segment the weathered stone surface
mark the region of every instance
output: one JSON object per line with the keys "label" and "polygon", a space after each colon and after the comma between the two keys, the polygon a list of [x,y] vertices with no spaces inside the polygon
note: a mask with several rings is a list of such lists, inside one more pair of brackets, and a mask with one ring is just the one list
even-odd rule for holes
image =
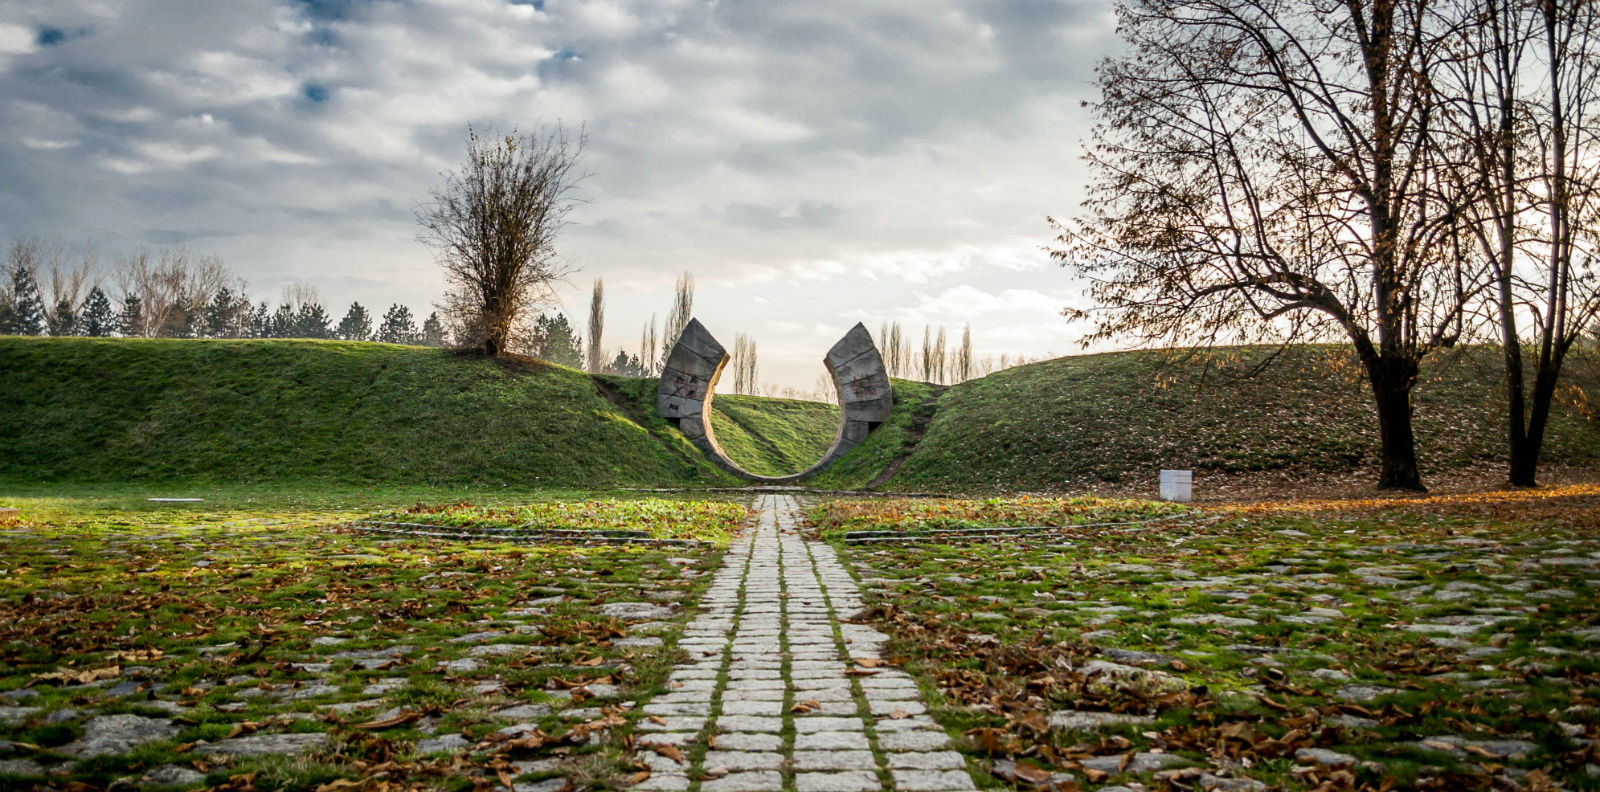
{"label": "weathered stone surface", "polygon": [[199,783],[205,779],[205,775],[191,768],[173,764],[166,764],[151,769],[145,773],[141,779],[143,783],[155,785],[187,786]]}
{"label": "weathered stone surface", "polygon": [[1186,764],[1187,760],[1171,754],[1162,754],[1147,752],[1138,752],[1125,770],[1119,770],[1123,757],[1122,755],[1099,756],[1081,761],[1083,768],[1115,774],[1121,772],[1140,774],[1162,769],[1175,764]]}
{"label": "weathered stone surface", "polygon": [[294,754],[319,748],[326,744],[327,738],[323,733],[295,733],[291,734],[256,734],[224,740],[214,743],[198,745],[193,749],[196,753],[208,755],[241,756],[280,755]]}
{"label": "weathered stone surface", "polygon": [[1153,722],[1153,717],[1100,712],[1070,711],[1063,711],[1052,714],[1050,721],[1050,728],[1069,731],[1092,731],[1102,728],[1127,725],[1141,725]]}
{"label": "weathered stone surface", "polygon": [[842,772],[800,772],[795,775],[795,792],[876,792],[882,788],[875,771],[857,770]]}
{"label": "weathered stone surface", "polygon": [[152,718],[129,714],[117,714],[94,717],[85,724],[83,738],[58,749],[60,753],[81,757],[122,754],[135,747],[147,743],[170,738],[180,730],[178,726],[164,719]]}
{"label": "weathered stone surface", "polygon": [[637,620],[671,618],[675,613],[671,608],[644,602],[615,602],[602,604],[598,610],[604,615],[623,620]]}
{"label": "weathered stone surface", "polygon": [[449,734],[441,736],[418,741],[414,749],[419,754],[446,753],[454,753],[467,749],[472,745],[471,741],[459,734]]}
{"label": "weathered stone surface", "polygon": [[656,407],[659,415],[675,423],[679,430],[719,466],[739,476],[753,480],[775,483],[794,481],[824,469],[861,442],[875,426],[888,420],[892,409],[892,387],[878,351],[864,325],[858,323],[828,351],[824,361],[838,389],[841,406],[840,428],[834,444],[817,464],[797,475],[774,477],[756,476],[737,467],[721,450],[706,418],[720,374],[729,357],[724,349],[697,319],[691,319],[671,352],[658,384]]}

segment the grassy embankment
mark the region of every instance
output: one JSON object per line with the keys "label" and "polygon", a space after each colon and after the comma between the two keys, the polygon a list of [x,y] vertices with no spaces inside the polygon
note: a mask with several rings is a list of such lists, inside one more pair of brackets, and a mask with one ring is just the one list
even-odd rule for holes
{"label": "grassy embankment", "polygon": [[[610,399],[586,373],[541,363],[505,364],[459,356],[448,351],[382,344],[321,341],[219,341],[0,338],[0,479],[14,485],[49,482],[87,484],[119,482],[276,485],[307,480],[340,487],[399,486],[536,489],[733,483],[647,407],[655,381],[606,378]],[[727,433],[732,452],[753,469],[780,472],[787,463],[799,469],[822,454],[806,444],[812,424],[831,424],[827,406],[747,397],[720,400],[741,431]]]}
{"label": "grassy embankment", "polygon": [[[734,484],[653,411],[654,379],[602,377],[539,363],[507,365],[430,349],[363,343],[299,341],[174,341],[0,338],[0,480],[11,489],[45,483],[101,486],[118,483],[285,487],[304,481],[331,488],[413,487],[504,491]],[[1160,467],[1188,468],[1206,474],[1270,471],[1333,473],[1365,470],[1377,462],[1376,422],[1360,370],[1342,347],[1301,347],[1250,379],[1235,378],[1265,351],[1233,348],[1184,359],[1149,351],[1069,357],[1012,369],[945,389],[897,379],[894,416],[858,448],[808,483],[823,488],[881,487],[892,490],[1065,492],[1151,479]],[[1418,443],[1426,475],[1496,464],[1504,453],[1499,363],[1490,349],[1431,358],[1415,393]],[[837,408],[827,404],[724,395],[716,399],[713,425],[723,449],[747,470],[768,475],[799,471],[821,457],[836,432]],[[1600,419],[1591,406],[1600,392],[1600,376],[1591,360],[1572,363],[1546,438],[1545,462],[1578,467],[1600,463]]]}
{"label": "grassy embankment", "polygon": [[[928,431],[889,484],[889,489],[966,492],[1019,491],[1075,491],[1100,484],[1154,480],[1158,468],[1192,469],[1204,473],[1241,473],[1263,471],[1346,472],[1376,465],[1378,453],[1377,423],[1368,390],[1353,356],[1343,347],[1313,346],[1290,349],[1255,378],[1236,379],[1267,351],[1259,348],[1222,349],[1205,356],[1178,358],[1157,350],[1067,357],[1008,370],[954,386],[940,396]],[[1425,476],[1473,466],[1492,465],[1504,458],[1503,376],[1494,349],[1478,348],[1459,353],[1440,353],[1427,360],[1414,395],[1417,441]],[[1591,359],[1571,362],[1545,439],[1544,462],[1582,467],[1600,462],[1600,375]]]}

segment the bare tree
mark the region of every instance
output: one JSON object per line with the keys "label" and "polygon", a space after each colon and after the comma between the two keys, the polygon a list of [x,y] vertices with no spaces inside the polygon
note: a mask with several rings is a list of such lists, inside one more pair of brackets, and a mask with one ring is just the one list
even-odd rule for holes
{"label": "bare tree", "polygon": [[597,277],[593,284],[587,332],[588,370],[592,373],[600,373],[608,362],[602,344],[604,321],[604,288],[603,279]]}
{"label": "bare tree", "polygon": [[514,335],[533,311],[553,299],[553,285],[569,272],[554,248],[575,200],[572,193],[585,176],[577,168],[586,139],[581,130],[574,138],[560,126],[535,133],[480,136],[469,127],[466,163],[457,171],[444,174],[444,184],[431,193],[432,203],[418,208],[416,216],[423,229],[418,239],[434,249],[436,259],[444,270],[448,290],[443,308],[453,317],[459,339],[493,357],[511,349]]}
{"label": "bare tree", "polygon": [[970,323],[965,323],[963,330],[961,344],[956,356],[953,368],[953,377],[956,382],[964,382],[972,378],[973,372],[973,355],[971,337],[971,328]]}
{"label": "bare tree", "polygon": [[918,357],[921,380],[930,383],[934,381],[935,369],[934,349],[931,325],[925,324],[919,359]]}
{"label": "bare tree", "polygon": [[125,304],[129,297],[138,297],[143,334],[152,337],[182,337],[193,335],[204,308],[218,291],[237,279],[221,260],[214,256],[194,256],[181,247],[170,247],[155,251],[141,249],[118,263],[115,273]]}
{"label": "bare tree", "polygon": [[744,333],[737,333],[735,339],[731,363],[734,371],[734,389],[737,394],[754,394],[757,389],[758,378],[757,345],[753,338]]}
{"label": "bare tree", "polygon": [[1460,339],[1479,278],[1451,244],[1455,209],[1437,195],[1445,174],[1432,137],[1439,111],[1431,85],[1440,67],[1441,36],[1428,17],[1430,0],[1382,0],[1308,3],[1285,0],[1125,0],[1118,5],[1119,30],[1130,46],[1126,55],[1105,61],[1098,71],[1097,124],[1086,157],[1096,178],[1082,216],[1069,223],[1050,221],[1060,234],[1053,256],[1088,280],[1098,308],[1064,314],[1099,319],[1088,340],[1134,337],[1150,342],[1215,344],[1255,340],[1348,339],[1362,364],[1376,405],[1381,446],[1380,488],[1421,489],[1410,398],[1423,357]]}
{"label": "bare tree", "polygon": [[1438,89],[1451,110],[1441,124],[1449,151],[1463,163],[1447,186],[1462,209],[1465,246],[1481,255],[1488,267],[1490,312],[1501,341],[1507,387],[1508,477],[1511,485],[1534,486],[1545,428],[1567,353],[1600,313],[1600,292],[1592,266],[1595,220],[1600,217],[1600,117],[1600,45],[1600,10],[1586,2],[1521,2],[1517,0],[1461,0],[1445,9],[1454,21],[1453,56]]}
{"label": "bare tree", "polygon": [[934,382],[944,384],[947,379],[947,366],[948,358],[946,350],[947,346],[947,336],[945,328],[941,326],[938,331],[932,352],[934,376]]}
{"label": "bare tree", "polygon": [[658,350],[657,329],[657,320],[656,315],[652,314],[648,324],[641,329],[641,343],[639,359],[642,370],[641,376],[647,377],[656,376],[659,370],[658,363],[661,355]]}
{"label": "bare tree", "polygon": [[673,304],[668,313],[663,333],[660,364],[657,368],[665,368],[665,356],[670,355],[684,328],[693,316],[693,300],[695,284],[693,274],[684,271],[678,278],[675,285]]}

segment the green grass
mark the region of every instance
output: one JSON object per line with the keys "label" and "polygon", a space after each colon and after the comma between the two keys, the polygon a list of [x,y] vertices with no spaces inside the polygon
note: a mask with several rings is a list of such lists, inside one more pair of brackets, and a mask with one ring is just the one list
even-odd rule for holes
{"label": "green grass", "polygon": [[910,452],[914,444],[917,423],[925,420],[933,414],[932,400],[938,391],[935,387],[924,383],[896,379],[892,381],[893,405],[890,419],[871,433],[863,443],[842,457],[826,470],[808,480],[808,484],[819,487],[838,489],[861,489],[871,483],[897,460]]}
{"label": "green grass", "polygon": [[[219,341],[0,337],[0,478],[9,488],[31,482],[235,484],[314,481],[341,487],[368,485],[534,489],[639,485],[697,485],[734,483],[653,412],[654,380],[605,377],[612,399],[584,372],[541,363],[507,363],[464,357],[445,350],[382,344],[326,341]],[[806,435],[825,410],[782,399],[730,398],[751,437],[752,467],[773,468],[810,454]],[[806,420],[805,427],[788,427],[790,418]]]}
{"label": "green grass", "polygon": [[[878,499],[819,504],[810,511],[810,525],[827,537],[844,528],[944,528],[953,517],[984,525],[1058,525],[1053,532],[988,541],[835,546],[861,578],[868,610],[892,637],[883,654],[918,678],[933,715],[984,768],[1000,757],[1029,758],[1047,769],[1076,772],[1085,752],[1104,756],[1159,749],[1214,770],[1247,749],[1253,760],[1230,771],[1291,791],[1330,788],[1294,772],[1296,748],[1323,746],[1374,763],[1353,771],[1370,788],[1472,789],[1462,772],[1541,770],[1576,789],[1600,786],[1579,760],[1598,719],[1594,707],[1574,706],[1594,694],[1597,606],[1589,595],[1600,531],[1592,504],[1600,489],[1591,484],[1455,496],[1212,508],[1146,504],[1148,513],[1177,509],[1177,519],[1107,531],[1080,524],[1124,520],[1137,502],[1024,498],[975,501]],[[1049,714],[1065,710],[1143,715],[1149,722],[1095,729],[1037,728]],[[1456,736],[1478,741],[1513,740],[1523,743],[1508,757],[1429,748],[1423,741]],[[1097,731],[1122,737],[1115,745]]]}
{"label": "green grass", "polygon": [[832,444],[838,431],[839,409],[837,405],[817,402],[732,395],[718,395],[713,401],[711,424],[719,445],[731,460],[747,471],[760,475],[777,476],[801,472],[819,460]]}
{"label": "green grass", "polygon": [[[1235,377],[1266,353],[1261,348],[1230,348],[1183,359],[1158,351],[1073,356],[1016,368],[954,386],[942,395],[928,432],[889,484],[889,489],[967,492],[1079,490],[1103,482],[1152,481],[1159,467],[1223,473],[1275,470],[1345,471],[1377,464],[1377,425],[1367,386],[1353,357],[1342,346],[1293,347],[1259,376],[1239,382]],[[1416,436],[1424,474],[1504,459],[1501,365],[1492,350],[1479,348],[1430,357],[1415,392]],[[1600,418],[1591,406],[1600,400],[1600,376],[1592,360],[1572,360],[1544,443],[1544,462],[1584,465],[1600,461]]]}
{"label": "green grass", "polygon": [[[656,380],[599,376],[541,363],[500,363],[428,348],[327,341],[216,341],[2,337],[0,346],[0,479],[8,490],[41,483],[149,485],[156,489],[308,482],[345,490],[369,486],[528,490],[735,484],[653,411]],[[896,379],[893,416],[857,448],[807,483],[824,488],[975,493],[1080,491],[1100,484],[1151,481],[1162,466],[1219,474],[1277,470],[1341,472],[1372,467],[1377,457],[1376,422],[1360,369],[1341,347],[1298,347],[1252,380],[1233,377],[1266,353],[1258,348],[1224,349],[1181,359],[1159,351],[1069,357],[1012,369],[945,389]],[[1487,463],[1503,458],[1500,368],[1490,349],[1433,357],[1415,393],[1417,438],[1425,475]],[[837,432],[836,406],[791,400],[726,395],[714,400],[713,427],[728,456],[749,471],[772,476],[797,472],[819,459]],[[1575,466],[1600,464],[1600,368],[1581,355],[1570,364],[1545,443],[1545,462]]]}
{"label": "green grass", "polygon": [[[437,717],[437,733],[482,736],[510,722],[491,711],[510,704],[541,704],[550,709],[532,720],[557,739],[603,717],[580,709],[645,699],[663,689],[667,670],[682,658],[673,643],[721,558],[717,547],[582,547],[386,538],[346,530],[351,510],[404,501],[419,489],[347,493],[325,504],[316,490],[278,487],[253,502],[238,488],[203,503],[156,507],[107,488],[12,500],[24,515],[0,518],[0,698],[35,708],[0,726],[0,738],[26,744],[19,755],[64,774],[59,783],[100,786],[158,765],[202,759],[189,748],[196,740],[218,741],[237,728],[327,732],[334,743],[303,758],[211,762],[217,784],[234,774],[259,772],[258,789],[301,790],[365,771],[353,759],[405,758],[426,735],[420,721],[364,733],[352,727],[393,706]],[[710,522],[722,534],[746,518],[744,506],[714,501],[589,501],[523,492],[514,499],[525,509],[608,516],[634,527],[706,537]],[[57,748],[78,738],[93,715],[126,712],[164,718],[178,711],[178,733],[122,754],[68,764]],[[598,739],[549,747],[572,757],[561,773],[626,774],[625,745],[638,712],[635,708]],[[597,610],[606,603],[636,601],[685,605],[650,625],[605,617]],[[526,647],[529,654],[477,654],[478,641],[455,639],[487,630],[497,632],[491,642]],[[42,674],[108,670],[105,684],[59,684]],[[394,649],[393,659],[367,669],[338,653]],[[595,701],[564,697],[565,689],[594,682]],[[371,707],[329,718],[329,708],[355,702]],[[0,777],[0,789],[32,788],[32,781]],[[439,664],[471,658],[478,667],[443,671]],[[652,634],[665,643],[628,645],[620,640]],[[392,772],[427,772],[421,764],[408,763]],[[154,688],[112,687],[144,679]]]}

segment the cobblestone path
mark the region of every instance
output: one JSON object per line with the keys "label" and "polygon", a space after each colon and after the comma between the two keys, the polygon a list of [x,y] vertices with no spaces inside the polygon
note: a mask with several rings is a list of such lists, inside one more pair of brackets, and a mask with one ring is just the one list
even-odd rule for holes
{"label": "cobblestone path", "polygon": [[636,790],[699,790],[703,792],[866,792],[870,790],[945,792],[975,789],[962,755],[952,750],[947,735],[927,714],[914,681],[903,672],[885,667],[866,669],[854,661],[876,659],[886,636],[872,627],[843,621],[862,608],[857,587],[828,545],[802,540],[795,526],[796,503],[789,496],[762,496],[759,528],[734,543],[703,602],[701,615],[687,627],[681,645],[693,658],[671,672],[669,690],[645,706],[639,741],[680,747],[683,762],[646,748],[640,752],[652,766],[652,776]]}

